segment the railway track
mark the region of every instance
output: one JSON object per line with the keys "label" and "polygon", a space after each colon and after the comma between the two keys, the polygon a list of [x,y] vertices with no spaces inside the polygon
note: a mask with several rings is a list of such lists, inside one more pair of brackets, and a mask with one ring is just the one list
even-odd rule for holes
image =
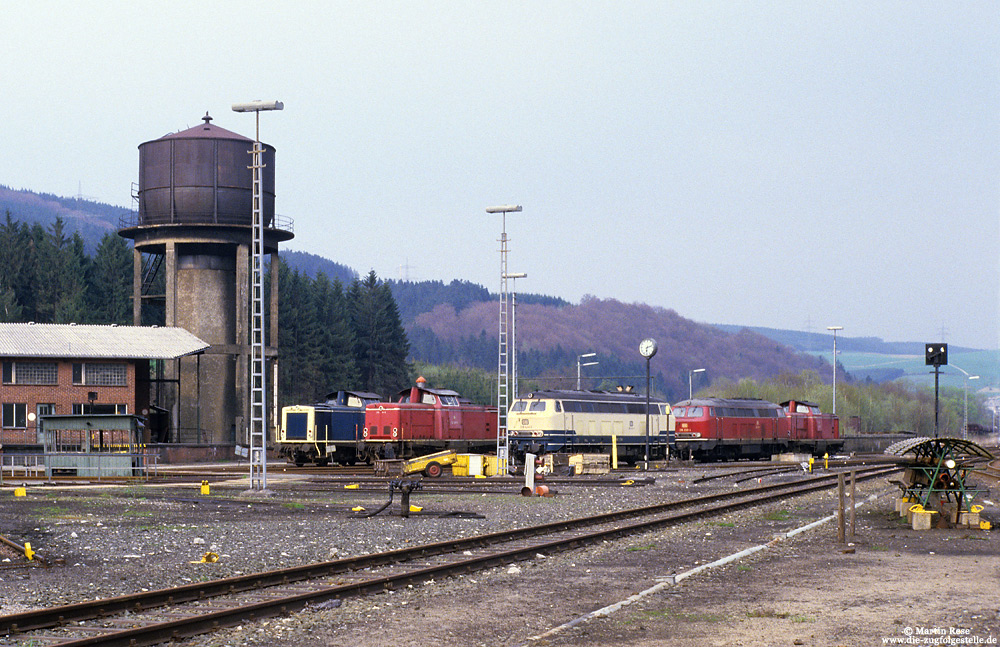
{"label": "railway track", "polygon": [[[253,620],[287,614],[324,601],[377,593],[451,575],[476,571],[609,539],[672,525],[832,487],[838,482],[836,473],[807,478],[797,483],[760,486],[733,493],[726,492],[587,517],[333,561],[289,568],[11,615],[0,616],[0,633],[30,645],[148,645],[205,633]],[[895,470],[882,466],[858,471],[858,479],[872,479]]]}

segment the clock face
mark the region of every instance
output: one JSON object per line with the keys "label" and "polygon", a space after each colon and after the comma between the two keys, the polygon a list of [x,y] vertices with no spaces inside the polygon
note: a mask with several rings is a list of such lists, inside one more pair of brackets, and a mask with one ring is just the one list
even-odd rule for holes
{"label": "clock face", "polygon": [[657,347],[655,340],[648,338],[642,341],[639,346],[640,354],[647,359],[652,357],[656,353]]}

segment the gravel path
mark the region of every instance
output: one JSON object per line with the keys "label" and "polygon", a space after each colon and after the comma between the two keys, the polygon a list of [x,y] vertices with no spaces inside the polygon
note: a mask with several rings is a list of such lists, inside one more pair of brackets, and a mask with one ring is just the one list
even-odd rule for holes
{"label": "gravel path", "polygon": [[[915,533],[893,515],[892,491],[882,479],[859,485],[859,497],[878,492],[885,496],[859,511],[859,533],[849,548],[836,543],[833,524],[778,543],[744,560],[685,580],[610,615],[531,641],[556,627],[657,584],[661,578],[744,549],[831,513],[835,494],[828,492],[534,560],[363,599],[346,600],[341,606],[269,620],[180,643],[190,645],[458,645],[583,644],[690,645],[883,644],[884,637],[905,637],[904,628],[956,628],[987,640],[1000,638],[1000,577],[996,533],[954,529]],[[274,477],[272,497],[245,497],[246,483],[213,484],[211,497],[200,497],[198,485],[68,489],[29,485],[29,497],[13,498],[12,489],[0,489],[0,534],[31,545],[45,557],[65,559],[64,568],[0,570],[0,614],[313,562],[579,516],[735,488],[728,478],[693,486],[691,480],[719,468],[699,467],[657,472],[655,484],[643,487],[557,487],[557,496],[528,498],[512,495],[414,493],[410,502],[424,509],[407,519],[385,514],[369,519],[352,518],[351,507],[377,508],[388,495],[354,490],[296,491],[294,481]],[[217,563],[195,563],[209,550],[220,555]],[[441,517],[450,512],[479,513],[483,518]],[[994,505],[983,516],[1000,520]]]}

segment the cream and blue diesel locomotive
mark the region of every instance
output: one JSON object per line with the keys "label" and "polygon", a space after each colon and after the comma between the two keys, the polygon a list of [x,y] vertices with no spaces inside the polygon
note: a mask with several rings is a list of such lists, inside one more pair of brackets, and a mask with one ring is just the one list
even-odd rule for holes
{"label": "cream and blue diesel locomotive", "polygon": [[[666,459],[673,438],[675,423],[670,404],[662,399],[650,398],[647,411],[646,396],[629,391],[611,392],[604,391],[540,390],[519,396],[512,404],[507,415],[508,437],[514,459],[522,461],[526,452],[537,454],[561,452],[608,453],[616,446],[619,460],[633,464],[644,459],[648,440],[650,459]],[[649,424],[648,436],[646,432],[647,412]]]}
{"label": "cream and blue diesel locomotive", "polygon": [[358,391],[338,391],[327,395],[324,402],[311,405],[298,405],[282,407],[281,423],[277,431],[278,452],[299,467],[308,462],[323,466],[328,465],[332,462],[349,465],[365,459],[359,448],[365,424],[365,409],[368,404],[383,401],[379,394]]}

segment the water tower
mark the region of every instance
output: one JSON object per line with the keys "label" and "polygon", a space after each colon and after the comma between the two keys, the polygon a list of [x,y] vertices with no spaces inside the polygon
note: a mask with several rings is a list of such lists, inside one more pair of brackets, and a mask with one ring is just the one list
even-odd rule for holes
{"label": "water tower", "polygon": [[[253,177],[251,168],[253,140],[212,124],[207,113],[201,125],[139,145],[138,211],[122,221],[119,235],[134,240],[133,318],[136,326],[149,321],[151,306],[163,307],[163,325],[182,327],[212,345],[202,356],[164,367],[163,384],[177,384],[177,389],[165,389],[161,405],[170,411],[173,423],[172,442],[246,443],[250,362],[250,267],[252,248]],[[263,143],[262,202],[264,221],[263,251],[277,268],[279,243],[293,238],[292,221],[274,215],[274,149]],[[276,368],[278,291],[277,272],[272,272],[269,303],[263,308],[270,323],[265,354],[274,376]]]}

